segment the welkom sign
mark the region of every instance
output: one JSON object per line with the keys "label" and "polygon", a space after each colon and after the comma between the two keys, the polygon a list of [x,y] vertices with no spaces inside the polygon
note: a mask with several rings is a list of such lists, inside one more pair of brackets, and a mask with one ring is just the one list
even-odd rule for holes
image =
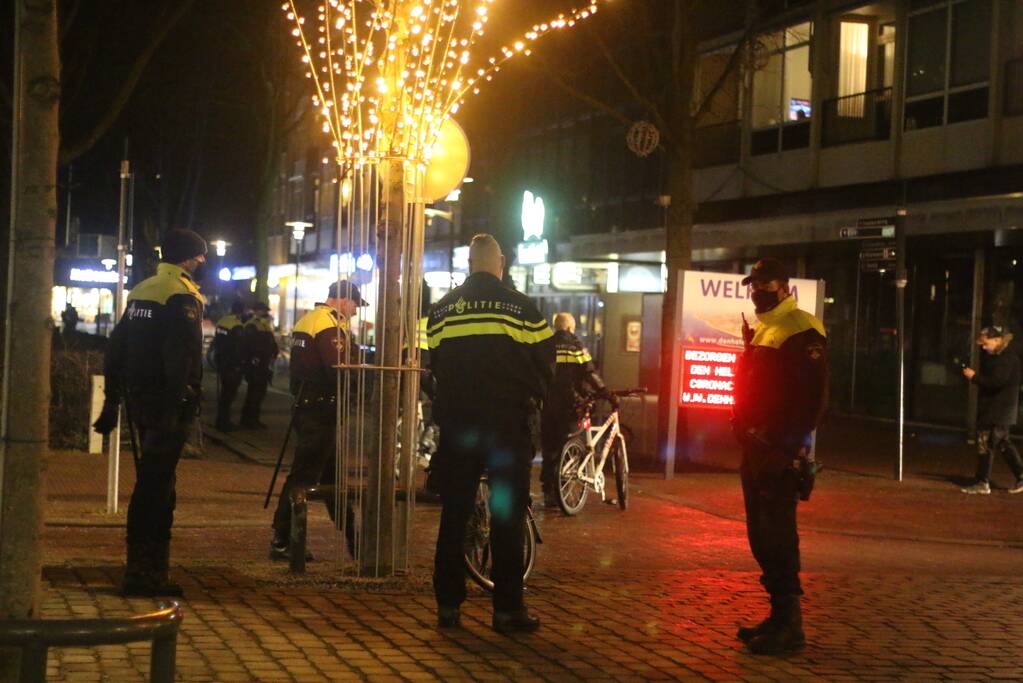
{"label": "welkom sign", "polygon": [[[682,379],[678,404],[683,407],[705,409],[731,409],[734,404],[734,388],[736,365],[743,348],[742,325],[744,315],[751,325],[755,325],[756,319],[749,288],[741,284],[744,274],[685,271],[684,278],[682,328]],[[800,308],[820,316],[823,302],[824,281],[791,279],[790,286]]]}

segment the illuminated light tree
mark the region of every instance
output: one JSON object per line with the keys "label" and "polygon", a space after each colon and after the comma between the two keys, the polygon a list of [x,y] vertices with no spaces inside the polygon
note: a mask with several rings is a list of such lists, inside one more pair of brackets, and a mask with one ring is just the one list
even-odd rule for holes
{"label": "illuminated light tree", "polygon": [[[338,280],[346,276],[344,253],[376,253],[375,302],[377,313],[373,330],[374,364],[337,360],[343,371],[344,397],[353,387],[374,386],[370,399],[357,390],[354,401],[339,401],[338,513],[349,504],[349,488],[356,491],[353,506],[362,509],[362,532],[355,542],[360,573],[385,576],[405,564],[407,538],[394,539],[396,472],[406,493],[400,534],[410,529],[414,486],[413,447],[415,420],[400,420],[400,415],[414,416],[418,391],[417,319],[420,311],[425,202],[443,198],[424,193],[424,178],[442,129],[458,111],[463,101],[492,79],[510,59],[531,53],[531,45],[547,34],[572,27],[595,14],[607,0],[596,0],[537,24],[487,59],[478,60],[473,52],[487,29],[493,0],[320,0],[303,13],[301,0],[289,0],[283,4],[314,91],[313,102],[330,137],[338,172]],[[449,189],[459,185],[466,169],[454,166]],[[366,473],[366,485],[351,486],[351,472]],[[361,325],[359,341],[370,342],[366,324]]]}

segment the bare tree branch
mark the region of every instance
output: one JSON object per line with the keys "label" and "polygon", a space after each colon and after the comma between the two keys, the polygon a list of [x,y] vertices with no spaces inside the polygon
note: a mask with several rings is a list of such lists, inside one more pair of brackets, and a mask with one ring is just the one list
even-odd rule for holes
{"label": "bare tree branch", "polygon": [[82,4],[81,0],[66,0],[70,7],[61,21],[59,40],[62,45],[70,32],[79,13]]}
{"label": "bare tree branch", "polygon": [[[149,63],[163,42],[172,30],[195,3],[195,0],[180,0],[175,3],[171,3],[174,7],[169,16],[161,16],[157,23],[158,28],[142,53],[137,57],[119,91],[105,113],[88,134],[73,144],[61,150],[58,163],[62,166],[73,161],[92,148],[116,121],[129,100],[131,95],[145,71]],[[171,5],[166,5],[164,15],[166,15]]]}
{"label": "bare tree branch", "polygon": [[657,104],[642,94],[624,71],[598,31],[591,28],[591,33],[606,61],[611,67],[618,79],[622,82],[639,105],[652,115],[667,141],[671,141],[670,129]]}
{"label": "bare tree branch", "polygon": [[693,116],[694,121],[698,122],[709,110],[712,102],[723,87],[732,71],[737,68],[743,51],[756,32],[757,22],[750,22],[737,44],[723,70],[700,104]]}
{"label": "bare tree branch", "polygon": [[[580,90],[558,75],[555,70],[534,55],[528,60],[523,60],[523,64],[550,80],[571,96],[607,114],[625,125],[630,125],[634,122],[615,107],[599,99]],[[531,59],[540,62],[543,68],[539,68],[530,64]]]}

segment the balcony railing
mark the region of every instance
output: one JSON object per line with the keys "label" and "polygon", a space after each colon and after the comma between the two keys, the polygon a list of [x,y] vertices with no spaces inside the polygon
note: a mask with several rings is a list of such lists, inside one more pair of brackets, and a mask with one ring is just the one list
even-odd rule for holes
{"label": "balcony railing", "polygon": [[827,147],[858,142],[888,139],[890,135],[892,102],[891,88],[884,88],[823,101],[823,146]]}
{"label": "balcony railing", "polygon": [[720,165],[738,163],[740,155],[740,136],[741,124],[738,120],[697,128],[694,133],[693,167],[697,169]]}
{"label": "balcony railing", "polygon": [[1016,116],[1023,115],[1023,57],[1008,61],[1005,66],[1004,101],[1004,115],[1009,116]]}

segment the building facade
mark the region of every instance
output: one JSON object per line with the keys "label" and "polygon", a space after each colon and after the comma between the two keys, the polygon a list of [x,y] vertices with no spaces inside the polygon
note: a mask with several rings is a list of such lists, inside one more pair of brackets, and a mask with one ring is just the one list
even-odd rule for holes
{"label": "building facade", "polygon": [[[763,254],[786,259],[793,275],[826,281],[825,321],[830,331],[836,410],[894,417],[897,405],[898,327],[895,316],[894,220],[898,208],[907,210],[906,412],[909,419],[963,426],[970,411],[970,394],[953,359],[976,360],[975,336],[982,324],[998,323],[1023,332],[1023,3],[1018,0],[890,0],[879,2],[789,2],[757,18],[755,34],[734,69],[728,69],[732,52],[745,33],[741,24],[702,39],[696,86],[704,96],[718,83],[706,115],[698,120],[692,157],[697,211],[692,243],[694,269],[741,273]],[[630,126],[602,112],[552,108],[550,116],[526,129],[514,143],[519,151],[504,171],[521,190],[545,198],[550,243],[548,263],[524,264],[527,292],[589,318],[585,326],[614,385],[656,387],[660,309],[660,265],[664,256],[667,163],[662,154],[639,158],[625,144]],[[486,202],[474,212],[470,196],[464,196],[466,222],[482,228],[495,208]],[[643,118],[623,92],[620,111],[633,121]],[[641,352],[633,354],[629,333],[643,337]],[[477,184],[488,179],[473,160]]]}

